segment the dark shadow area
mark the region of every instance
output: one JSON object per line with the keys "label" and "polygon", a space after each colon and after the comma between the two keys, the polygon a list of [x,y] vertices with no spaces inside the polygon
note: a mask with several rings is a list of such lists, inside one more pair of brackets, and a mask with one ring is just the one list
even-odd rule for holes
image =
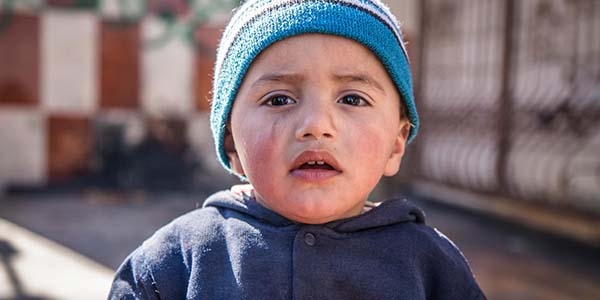
{"label": "dark shadow area", "polygon": [[187,126],[185,121],[177,118],[169,118],[165,119],[149,119],[146,123],[147,130],[143,139],[137,143],[130,145],[126,142],[125,137],[124,127],[119,125],[107,124],[97,127],[96,137],[98,142],[96,147],[95,156],[96,166],[88,178],[88,184],[97,187],[111,189],[122,189],[126,190],[139,189],[153,191],[159,190],[182,191],[190,191],[194,185],[195,172],[202,172],[202,167],[186,139],[187,133]]}
{"label": "dark shadow area", "polygon": [[6,194],[54,194],[80,192],[88,190],[100,190],[108,192],[125,193],[135,191],[160,192],[194,192],[204,189],[203,181],[206,171],[202,165],[199,156],[200,149],[193,148],[188,141],[187,132],[187,122],[183,119],[175,117],[167,118],[150,118],[143,120],[142,137],[136,140],[127,137],[129,128],[127,124],[117,121],[95,120],[93,126],[93,142],[83,163],[57,178],[52,179],[45,185],[24,185],[12,184],[7,186]]}

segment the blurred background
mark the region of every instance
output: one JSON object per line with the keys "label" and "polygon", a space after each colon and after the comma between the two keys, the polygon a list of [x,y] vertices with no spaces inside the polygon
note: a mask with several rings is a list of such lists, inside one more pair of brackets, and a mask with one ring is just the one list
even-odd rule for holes
{"label": "blurred background", "polygon": [[[208,121],[212,66],[220,34],[238,0],[0,0],[0,299],[106,299],[113,272],[124,258],[156,229],[178,216],[199,206],[208,195],[238,182],[216,162]],[[429,224],[442,230],[463,250],[481,286],[490,299],[600,299],[600,159],[600,0],[388,0],[390,7],[402,22],[414,74],[416,101],[423,123],[418,137],[409,147],[399,175],[383,180],[372,198],[403,196],[424,207]]]}

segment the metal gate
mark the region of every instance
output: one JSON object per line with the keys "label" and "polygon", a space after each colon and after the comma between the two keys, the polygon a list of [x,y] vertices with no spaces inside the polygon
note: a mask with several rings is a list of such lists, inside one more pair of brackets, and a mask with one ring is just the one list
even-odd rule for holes
{"label": "metal gate", "polygon": [[502,196],[520,201],[541,203],[549,207],[566,207],[600,216],[600,0],[530,0],[526,1],[504,0],[422,0],[422,26],[416,83],[416,94],[423,121],[422,131],[413,150],[416,163],[412,168],[420,178],[463,190]]}

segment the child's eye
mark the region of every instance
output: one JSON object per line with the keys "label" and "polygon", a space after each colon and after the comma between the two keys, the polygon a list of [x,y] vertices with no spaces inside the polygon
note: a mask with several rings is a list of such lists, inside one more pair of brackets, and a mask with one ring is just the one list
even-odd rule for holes
{"label": "child's eye", "polygon": [[352,95],[346,95],[342,97],[338,101],[338,103],[340,103],[355,106],[363,106],[368,105],[368,103],[363,97],[356,95],[350,94]]}
{"label": "child's eye", "polygon": [[297,102],[293,99],[287,96],[283,95],[274,95],[276,96],[269,97],[264,103],[269,106],[280,106],[292,104],[296,103]]}

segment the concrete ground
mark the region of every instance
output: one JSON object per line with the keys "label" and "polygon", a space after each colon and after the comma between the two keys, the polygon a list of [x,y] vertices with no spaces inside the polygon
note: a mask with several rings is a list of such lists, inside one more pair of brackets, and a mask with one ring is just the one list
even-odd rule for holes
{"label": "concrete ground", "polygon": [[5,220],[0,219],[0,299],[102,299],[112,281],[112,270],[78,253]]}
{"label": "concrete ground", "polygon": [[515,225],[483,215],[471,213],[434,202],[420,200],[419,204],[426,211],[429,224],[440,229],[458,245],[466,256],[481,287],[491,300],[563,300],[578,299],[593,300],[600,299],[600,249],[571,240]]}
{"label": "concrete ground", "polygon": [[[0,198],[0,250],[3,260],[0,264],[0,299],[54,299],[105,299],[113,272],[127,255],[155,230],[175,217],[200,205],[209,192],[199,192],[188,194],[101,193],[92,191],[80,194],[65,194],[11,195]],[[490,299],[496,300],[563,299],[600,299],[600,251],[572,241],[515,226],[486,216],[470,213],[416,197],[409,198],[423,207],[429,224],[439,229],[456,242],[468,259],[480,284]]]}

